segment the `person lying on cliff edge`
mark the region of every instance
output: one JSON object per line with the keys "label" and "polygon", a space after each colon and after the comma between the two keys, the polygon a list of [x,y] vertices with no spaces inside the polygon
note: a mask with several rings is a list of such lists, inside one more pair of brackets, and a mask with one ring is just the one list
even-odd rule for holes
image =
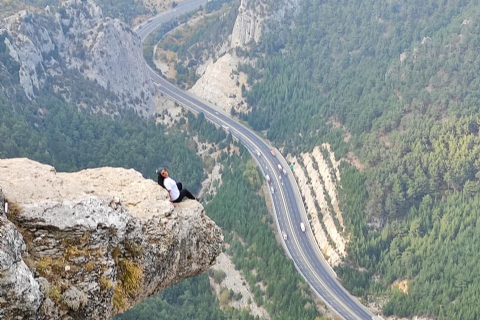
{"label": "person lying on cliff edge", "polygon": [[187,189],[183,189],[182,182],[177,182],[172,178],[170,177],[166,168],[160,168],[156,170],[158,177],[158,184],[163,187],[168,191],[170,198],[171,203],[178,203],[182,201],[186,197],[189,199],[200,201],[196,197],[191,194]]}

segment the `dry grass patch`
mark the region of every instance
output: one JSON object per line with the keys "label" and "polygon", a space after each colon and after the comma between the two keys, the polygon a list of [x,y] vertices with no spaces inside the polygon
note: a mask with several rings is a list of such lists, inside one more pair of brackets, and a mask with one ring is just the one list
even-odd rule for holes
{"label": "dry grass patch", "polygon": [[50,282],[63,276],[65,272],[65,266],[67,265],[63,257],[53,259],[49,257],[42,257],[36,264],[36,270],[41,276],[46,278]]}
{"label": "dry grass patch", "polygon": [[135,262],[128,260],[124,259],[119,262],[119,268],[120,272],[119,279],[121,282],[125,293],[130,296],[134,296],[140,288],[142,284],[144,276],[143,271]]}
{"label": "dry grass patch", "polygon": [[128,301],[124,292],[121,285],[117,284],[114,289],[113,300],[114,310],[119,313],[124,312],[128,307]]}

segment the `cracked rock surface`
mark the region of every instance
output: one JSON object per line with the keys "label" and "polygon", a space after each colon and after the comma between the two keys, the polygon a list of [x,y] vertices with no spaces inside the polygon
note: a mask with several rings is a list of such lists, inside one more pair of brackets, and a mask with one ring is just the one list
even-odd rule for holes
{"label": "cracked rock surface", "polygon": [[[169,201],[166,191],[151,180],[145,179],[133,169],[113,168],[88,169],[74,173],[57,173],[53,167],[27,159],[0,159],[0,319],[107,319],[135,305],[144,298],[184,279],[204,272],[214,263],[221,250],[223,239],[220,228],[205,215],[203,207],[196,201],[184,201],[174,208]],[[8,213],[5,205],[8,200]]]}
{"label": "cracked rock surface", "polygon": [[[140,38],[133,33],[129,26],[116,19],[104,17],[101,8],[91,0],[68,0],[61,2],[58,8],[49,6],[34,13],[23,10],[0,21],[0,47],[5,46],[7,49],[2,59],[12,58],[19,66],[18,73],[9,76],[19,78],[19,84],[28,99],[33,100],[38,97],[38,93],[50,89],[67,101],[95,112],[102,111],[113,115],[124,109],[131,109],[144,116],[149,116],[154,112],[153,85],[143,58],[143,49]],[[94,100],[86,91],[92,89],[103,98]]]}

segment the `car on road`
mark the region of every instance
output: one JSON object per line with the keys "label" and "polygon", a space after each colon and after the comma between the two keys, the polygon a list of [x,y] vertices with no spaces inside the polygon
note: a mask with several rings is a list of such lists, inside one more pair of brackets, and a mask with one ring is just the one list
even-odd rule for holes
{"label": "car on road", "polygon": [[303,233],[304,231],[305,233],[305,226],[303,222],[300,223],[300,227]]}
{"label": "car on road", "polygon": [[274,194],[275,192],[275,190],[272,185],[271,189],[271,193]]}
{"label": "car on road", "polygon": [[288,237],[285,231],[282,231],[282,235],[284,240],[286,241],[288,238]]}
{"label": "car on road", "polygon": [[215,114],[218,115],[219,113],[215,111]]}
{"label": "car on road", "polygon": [[261,154],[257,149],[256,151],[257,157],[260,157],[261,155]]}
{"label": "car on road", "polygon": [[276,156],[275,151],[272,149],[270,149],[270,152],[272,156]]}

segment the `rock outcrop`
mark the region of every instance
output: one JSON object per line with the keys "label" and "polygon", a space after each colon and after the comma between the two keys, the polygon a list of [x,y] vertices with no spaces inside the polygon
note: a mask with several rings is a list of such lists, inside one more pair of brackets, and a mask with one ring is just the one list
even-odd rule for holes
{"label": "rock outcrop", "polygon": [[[187,277],[195,276],[205,271],[213,264],[220,253],[223,240],[220,229],[205,214],[202,206],[196,201],[186,200],[175,207],[169,202],[167,192],[151,180],[145,179],[133,169],[113,168],[88,169],[74,173],[57,173],[53,167],[25,159],[0,160],[0,318],[11,319],[106,319],[133,306],[144,298]],[[8,213],[6,209],[4,202],[8,200]]]}
{"label": "rock outcrop", "polygon": [[230,39],[230,49],[220,57],[213,64],[208,64],[203,74],[198,72],[196,73],[202,75],[191,89],[191,92],[204,99],[219,106],[229,113],[233,107],[236,112],[247,113],[249,109],[242,93],[242,86],[244,86],[244,90],[248,90],[247,77],[244,73],[238,71],[239,64],[255,64],[246,58],[239,58],[235,53],[235,48],[240,48],[247,51],[249,50],[249,43],[258,42],[264,30],[268,30],[268,23],[282,20],[289,13],[295,13],[298,9],[298,0],[280,0],[276,1],[266,0],[241,0],[238,13]]}
{"label": "rock outcrop", "polygon": [[[62,3],[58,11],[48,7],[42,13],[34,13],[23,11],[0,21],[0,53],[5,53],[15,61],[4,64],[0,61],[0,71],[10,73],[10,77],[19,78],[19,84],[29,99],[33,99],[42,91],[57,93],[67,100],[82,106],[87,106],[96,112],[114,113],[124,108],[131,108],[146,116],[153,112],[154,102],[152,97],[153,87],[143,60],[141,41],[127,25],[118,20],[103,17],[101,9],[91,0],[69,0]],[[18,65],[17,69],[13,66]]]}
{"label": "rock outcrop", "polygon": [[238,14],[231,37],[231,48],[240,47],[247,50],[246,45],[250,42],[258,43],[259,40],[265,27],[265,22],[269,20],[278,21],[284,18],[285,14],[289,11],[295,12],[298,8],[298,0],[279,0],[275,1],[269,0],[241,0],[240,6],[238,10]]}
{"label": "rock outcrop", "polygon": [[255,9],[254,1],[242,0],[240,6],[238,10],[238,15],[232,32],[231,43],[231,48],[240,47],[244,48],[246,44],[251,41],[258,42],[260,38],[262,31],[262,24],[265,17],[261,17],[255,12],[254,7]]}
{"label": "rock outcrop", "polygon": [[234,54],[227,53],[217,60],[215,63],[211,64],[206,68],[205,75],[200,78],[190,90],[194,94],[206,100],[219,106],[229,113],[233,107],[238,112],[246,112],[243,108],[246,104],[242,95],[242,85],[247,87],[247,76],[244,72],[237,73],[238,64],[245,60],[239,58]]}

